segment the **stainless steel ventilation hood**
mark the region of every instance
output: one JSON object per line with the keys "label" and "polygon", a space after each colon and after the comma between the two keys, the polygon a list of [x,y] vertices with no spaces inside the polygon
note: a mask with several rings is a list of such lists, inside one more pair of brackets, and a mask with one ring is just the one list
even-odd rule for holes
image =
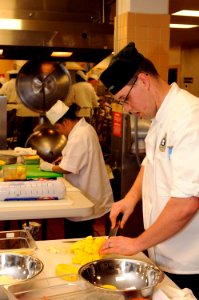
{"label": "stainless steel ventilation hood", "polygon": [[50,0],[1,0],[0,14],[0,18],[9,19],[16,19],[20,21],[21,28],[16,30],[0,29],[0,48],[3,49],[3,54],[0,59],[22,59],[26,60],[33,59],[54,59],[49,57],[52,51],[66,51],[73,52],[72,56],[63,60],[72,61],[85,61],[97,63],[112,52],[113,46],[113,20],[111,20],[111,9],[115,1],[105,0],[75,0],[71,1],[65,0],[58,0],[54,1]]}

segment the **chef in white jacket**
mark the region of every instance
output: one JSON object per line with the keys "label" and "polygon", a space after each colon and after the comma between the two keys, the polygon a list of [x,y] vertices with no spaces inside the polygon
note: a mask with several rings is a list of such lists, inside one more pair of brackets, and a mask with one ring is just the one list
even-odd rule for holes
{"label": "chef in white jacket", "polygon": [[130,112],[142,118],[152,119],[152,123],[146,139],[146,155],[139,173],[131,189],[123,199],[113,204],[110,215],[113,227],[117,216],[121,211],[124,215],[120,225],[123,227],[128,218],[133,211],[138,201],[143,200],[143,214],[145,231],[136,238],[118,237],[111,237],[103,246],[101,250],[102,254],[118,253],[124,255],[132,255],[147,249],[151,259],[164,271],[182,288],[188,287],[194,292],[196,297],[199,296],[199,195],[199,98],[182,89],[174,82],[170,85],[160,77],[153,63],[137,51],[135,44],[131,42],[114,57],[110,65],[102,74],[100,79],[114,96],[115,100],[119,101],[124,107],[125,111]]}
{"label": "chef in white jacket", "polygon": [[56,103],[46,114],[51,123],[55,125],[60,134],[64,134],[67,138],[67,143],[62,152],[62,158],[58,165],[51,164],[47,162],[43,162],[39,165],[42,170],[59,172],[64,174],[64,176],[72,185],[76,187],[89,199],[94,203],[94,210],[92,215],[88,217],[73,218],[65,221],[65,237],[70,238],[83,237],[94,234],[92,225],[94,224],[95,219],[107,215],[107,218],[113,201],[113,195],[107,171],[96,131],[91,125],[86,122],[84,118],[78,117],[78,112],[80,108],[77,104],[73,104],[69,107],[65,105],[62,101],[58,100]]}

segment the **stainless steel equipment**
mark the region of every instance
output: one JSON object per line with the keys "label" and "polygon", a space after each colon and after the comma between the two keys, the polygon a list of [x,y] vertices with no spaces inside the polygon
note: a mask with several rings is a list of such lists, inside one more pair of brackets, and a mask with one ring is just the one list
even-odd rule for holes
{"label": "stainless steel equipment", "polygon": [[113,172],[117,179],[117,192],[116,199],[120,199],[125,196],[128,191],[132,185],[139,171],[141,163],[145,155],[145,141],[144,141],[151,123],[149,120],[140,119],[130,114],[123,113],[120,106],[120,111],[113,111],[112,131],[111,142],[111,156]]}
{"label": "stainless steel equipment", "polygon": [[134,299],[142,297],[150,300],[153,293],[154,288],[158,283],[162,281],[163,277],[163,272],[154,265],[140,261],[131,259],[123,258],[115,258],[111,259],[107,258],[108,259],[102,259],[91,262],[84,265],[79,269],[79,275],[96,288],[103,291],[109,289],[112,293],[124,295],[125,299]]}
{"label": "stainless steel equipment", "polygon": [[39,274],[40,274],[43,269],[43,263],[37,258],[32,256],[19,254],[9,253],[0,253],[0,280],[2,279],[1,285],[2,284],[11,284],[23,282],[31,279],[35,277]]}
{"label": "stainless steel equipment", "polygon": [[[112,170],[114,177],[112,184],[114,195],[115,201],[122,199],[130,189],[132,185],[135,180],[140,169],[140,165],[145,155],[145,143],[144,141],[151,123],[150,120],[146,120],[140,119],[130,114],[128,114],[122,111],[122,106],[118,104],[115,106],[113,106],[111,144],[111,164]],[[129,218],[126,224],[125,223],[124,229],[120,230],[120,234],[127,236],[133,237],[138,235],[143,231],[142,210],[142,205],[141,200],[135,208],[134,212]]]}
{"label": "stainless steel equipment", "polygon": [[66,137],[63,135],[59,134],[55,128],[54,129],[52,125],[45,124],[34,131],[32,135],[30,135],[26,143],[26,147],[30,147],[37,150],[37,154],[44,160],[51,162],[55,161],[60,155],[61,157],[61,152],[65,145],[67,141]]}
{"label": "stainless steel equipment", "polygon": [[16,82],[16,86],[17,92],[20,98],[25,105],[32,110],[44,114],[48,110],[55,104],[58,99],[64,101],[68,95],[71,85],[71,78],[69,73],[65,67],[60,63],[56,62],[38,61],[29,61],[23,65],[18,74]]}

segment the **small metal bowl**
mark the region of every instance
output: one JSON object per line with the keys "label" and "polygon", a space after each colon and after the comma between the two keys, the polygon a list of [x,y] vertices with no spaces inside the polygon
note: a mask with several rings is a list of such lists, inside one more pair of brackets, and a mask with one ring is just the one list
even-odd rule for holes
{"label": "small metal bowl", "polygon": [[[96,288],[104,291],[110,289],[111,292],[117,293],[123,295],[126,299],[137,298],[141,297],[150,299],[153,293],[154,288],[158,283],[162,281],[163,277],[163,272],[154,265],[141,261],[131,259],[119,258],[112,259],[102,259],[91,262],[84,265],[79,269],[79,275],[85,280],[91,284]],[[114,290],[111,288],[115,288]]]}
{"label": "small metal bowl", "polygon": [[12,253],[0,253],[0,285],[7,285],[25,282],[36,277],[39,273],[40,274],[43,269],[43,264],[39,259],[32,256],[27,255],[23,255]]}

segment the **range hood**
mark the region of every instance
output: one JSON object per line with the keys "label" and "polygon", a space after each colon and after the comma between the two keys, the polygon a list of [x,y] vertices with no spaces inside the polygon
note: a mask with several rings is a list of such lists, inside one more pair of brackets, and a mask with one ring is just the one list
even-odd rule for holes
{"label": "range hood", "polygon": [[[62,51],[73,52],[71,57],[62,59],[65,61],[84,61],[97,63],[112,52],[113,48],[113,25],[110,19],[110,7],[116,1],[86,0],[76,0],[72,1],[64,0],[36,0],[32,1],[14,0],[1,0],[0,18],[7,19],[12,19],[19,20],[21,28],[16,30],[0,29],[0,48],[4,50],[0,59],[20,59],[24,60],[37,59],[55,60],[49,56],[54,51]],[[109,13],[105,13],[106,8],[109,8]]]}

